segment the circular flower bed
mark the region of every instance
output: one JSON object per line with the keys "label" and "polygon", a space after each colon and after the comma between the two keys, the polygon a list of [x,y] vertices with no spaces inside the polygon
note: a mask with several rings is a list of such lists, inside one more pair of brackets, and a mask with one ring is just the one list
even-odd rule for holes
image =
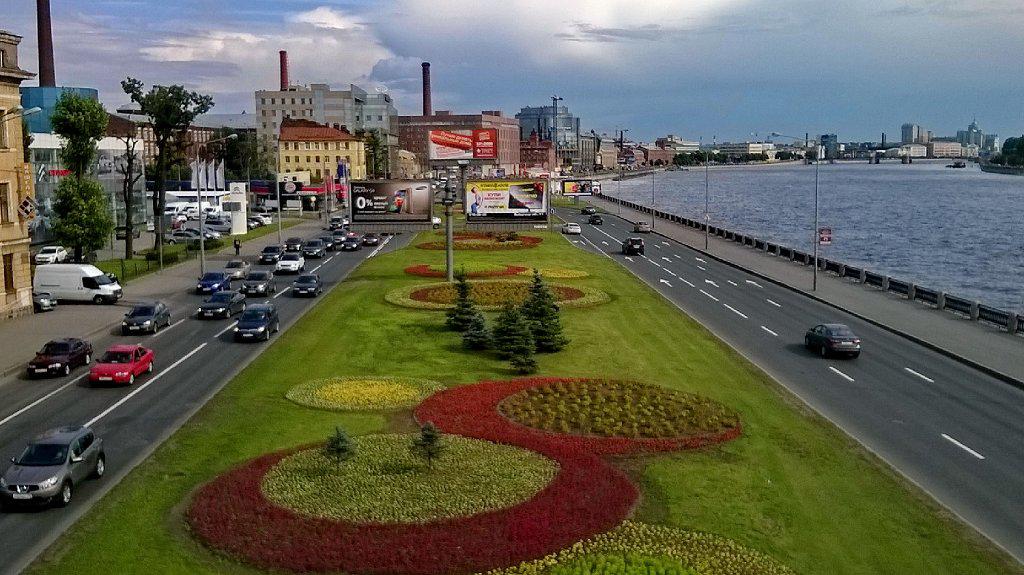
{"label": "circular flower bed", "polygon": [[[541,237],[522,235],[512,232],[461,232],[454,234],[453,250],[492,251],[526,249],[535,247],[543,241]],[[417,244],[417,248],[432,250],[445,250],[445,240],[436,240]]]}
{"label": "circular flower bed", "polygon": [[422,379],[390,377],[337,377],[311,381],[291,388],[286,394],[287,399],[304,406],[328,410],[392,410],[413,406],[424,398],[444,387],[441,383]]}
{"label": "circular flower bed", "polygon": [[[526,267],[494,264],[474,263],[460,264],[456,266],[456,271],[465,271],[467,278],[481,278],[519,275],[529,271]],[[429,265],[425,263],[405,268],[405,273],[423,277],[446,277],[446,267],[442,264]]]}
{"label": "circular flower bed", "polygon": [[512,420],[527,426],[555,432],[609,437],[664,438],[723,434],[739,427],[739,419],[736,413],[717,402],[700,396],[630,381],[606,380],[574,380],[559,382],[549,385],[531,387],[508,397],[499,406],[501,412]]}
{"label": "circular flower bed", "polygon": [[554,461],[521,448],[451,435],[443,437],[444,451],[429,470],[409,449],[413,435],[364,435],[354,439],[355,455],[339,464],[328,457],[319,449],[304,450],[283,459],[268,472],[262,482],[263,495],[272,502],[307,516],[365,523],[424,522],[473,515],[485,511],[510,507],[530,498],[549,483],[557,473],[558,467]]}
{"label": "circular flower bed", "polygon": [[[546,278],[559,279],[578,279],[588,277],[590,274],[586,271],[568,268],[556,267],[549,268],[538,268],[540,275]],[[526,269],[520,274],[525,275],[532,275],[533,269]]]}
{"label": "circular flower bed", "polygon": [[[452,308],[457,296],[455,285],[447,283],[436,283],[402,287],[388,293],[385,297],[386,301],[400,306],[421,309],[444,310]],[[522,280],[471,281],[472,297],[478,308],[484,311],[498,311],[508,304],[520,305],[525,300],[529,292],[530,282]],[[607,293],[595,288],[580,286],[549,285],[548,287],[561,307],[565,308],[589,306],[607,302],[610,298]]]}

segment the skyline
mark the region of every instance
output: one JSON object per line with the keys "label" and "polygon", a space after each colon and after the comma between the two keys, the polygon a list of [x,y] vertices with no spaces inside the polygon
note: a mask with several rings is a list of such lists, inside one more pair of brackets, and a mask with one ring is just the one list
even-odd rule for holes
{"label": "skyline", "polygon": [[[401,114],[417,114],[420,107],[420,61],[432,62],[434,109],[467,112],[498,108],[511,117],[522,107],[542,105],[556,92],[588,131],[606,132],[629,127],[629,136],[646,141],[670,133],[689,139],[762,140],[772,131],[796,136],[835,133],[844,141],[898,140],[902,123],[915,122],[940,135],[954,135],[976,116],[983,131],[1007,137],[1024,132],[1024,109],[1008,107],[1024,93],[1013,46],[1024,47],[1024,7],[1009,1],[928,2],[888,0],[870,6],[823,6],[803,0],[768,3],[750,0],[695,1],[682,8],[667,0],[646,3],[606,2],[597,7],[579,0],[538,9],[535,2],[511,1],[500,9],[467,0],[435,5],[422,0],[245,2],[244,7],[214,6],[200,0],[186,0],[173,6],[141,0],[101,0],[84,6],[67,0],[52,0],[57,85],[96,87],[109,109],[128,102],[118,84],[127,75],[152,83],[180,83],[215,97],[214,113],[255,112],[253,91],[277,85],[277,49],[287,49],[294,83],[328,83],[339,89],[355,82],[367,89],[387,88]],[[36,73],[35,1],[17,0],[5,27],[22,37],[21,66]]]}

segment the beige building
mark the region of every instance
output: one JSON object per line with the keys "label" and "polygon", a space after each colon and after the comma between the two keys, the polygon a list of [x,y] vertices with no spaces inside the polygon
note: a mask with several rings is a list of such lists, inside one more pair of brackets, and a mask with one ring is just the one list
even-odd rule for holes
{"label": "beige building", "polygon": [[30,242],[28,220],[19,210],[22,201],[33,197],[32,176],[31,166],[24,161],[24,152],[19,88],[21,82],[35,75],[18,67],[18,46],[22,37],[0,30],[0,319],[32,312],[32,282],[29,246]]}
{"label": "beige building", "polygon": [[928,153],[929,157],[938,158],[958,158],[964,156],[963,146],[959,142],[933,141],[927,144]]}
{"label": "beige building", "polygon": [[341,163],[347,164],[350,179],[357,180],[365,179],[367,175],[367,168],[364,142],[347,131],[322,125],[312,121],[286,118],[282,121],[280,131],[277,171],[279,175],[297,172],[309,172],[314,181],[320,181],[326,177],[337,177],[337,166]]}

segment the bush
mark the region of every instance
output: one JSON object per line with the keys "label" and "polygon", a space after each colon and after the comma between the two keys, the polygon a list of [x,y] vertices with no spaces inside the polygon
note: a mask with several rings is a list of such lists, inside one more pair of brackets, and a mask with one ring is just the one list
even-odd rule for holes
{"label": "bush", "polygon": [[530,292],[522,307],[522,313],[528,324],[535,344],[536,351],[542,353],[550,353],[560,351],[568,344],[568,340],[562,333],[558,306],[553,295],[544,282],[539,271],[534,269],[533,283],[530,287]]}
{"label": "bush", "polygon": [[432,469],[434,460],[439,457],[444,450],[444,446],[441,440],[441,432],[435,427],[433,423],[428,421],[421,426],[419,437],[414,438],[410,446],[411,452],[426,461],[428,469]]}
{"label": "bush", "polygon": [[323,449],[324,455],[335,462],[338,465],[354,456],[355,448],[351,440],[343,429],[336,427],[335,432],[327,441]]}

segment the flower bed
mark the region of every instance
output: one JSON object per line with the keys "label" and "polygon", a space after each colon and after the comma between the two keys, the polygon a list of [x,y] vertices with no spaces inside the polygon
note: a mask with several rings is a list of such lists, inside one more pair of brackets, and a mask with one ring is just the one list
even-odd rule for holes
{"label": "flower bed", "polygon": [[[587,277],[591,274],[583,270],[559,267],[554,267],[550,268],[538,268],[540,275],[546,278],[557,279],[578,279]],[[520,274],[525,275],[532,275],[533,269],[526,269]]]}
{"label": "flower bed", "polygon": [[[460,232],[453,235],[453,249],[458,250],[492,251],[526,249],[536,247],[544,240],[539,237],[510,233],[478,232]],[[436,250],[445,250],[445,240],[436,240],[421,243],[416,246],[421,249]]]}
{"label": "flower bed", "polygon": [[[494,264],[471,263],[467,264],[457,264],[456,271],[465,271],[467,278],[481,278],[519,275],[529,271],[527,267]],[[405,273],[423,277],[446,277],[446,269],[444,265],[433,265],[421,264],[405,268]]]}
{"label": "flower bed", "polygon": [[444,387],[441,383],[422,379],[390,377],[358,377],[344,378],[338,377],[311,381],[291,388],[285,395],[290,400],[304,406],[328,410],[392,410],[413,406],[424,398]]}
{"label": "flower bed", "polygon": [[355,455],[340,464],[330,459],[319,449],[302,450],[281,460],[262,480],[263,495],[272,502],[306,516],[364,523],[425,522],[472,515],[490,510],[506,508],[529,499],[548,484],[558,472],[555,461],[521,448],[452,435],[444,436],[444,454],[429,468],[409,450],[413,435],[394,434],[361,436],[354,439]]}
{"label": "flower bed", "polygon": [[[454,305],[456,294],[455,284],[446,283],[407,286],[393,290],[385,296],[386,301],[400,306],[420,309],[443,310],[451,309]],[[522,280],[471,281],[472,296],[478,308],[484,311],[498,311],[508,303],[519,305],[525,300],[529,290],[530,282]],[[560,307],[566,308],[591,306],[607,302],[610,298],[607,293],[595,288],[579,286],[548,285]]]}

